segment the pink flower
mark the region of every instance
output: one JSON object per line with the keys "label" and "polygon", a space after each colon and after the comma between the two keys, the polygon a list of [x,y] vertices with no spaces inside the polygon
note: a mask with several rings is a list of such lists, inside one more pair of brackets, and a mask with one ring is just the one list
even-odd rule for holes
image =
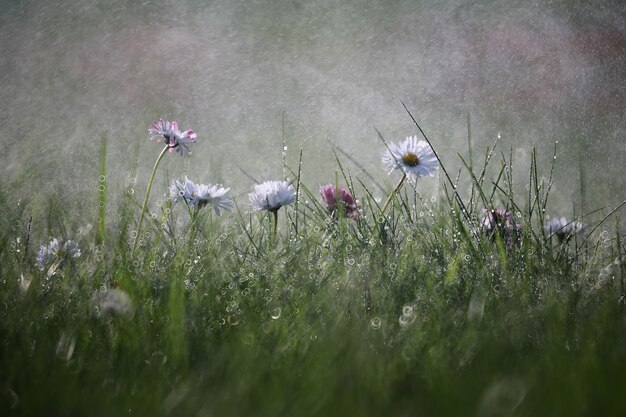
{"label": "pink flower", "polygon": [[181,132],[176,121],[169,121],[161,118],[157,121],[154,121],[151,128],[149,129],[149,133],[151,136],[151,140],[155,140],[159,142],[163,140],[171,152],[175,149],[182,156],[189,151],[188,148],[188,144],[196,142],[197,136],[192,130],[188,130]]}
{"label": "pink flower", "polygon": [[338,189],[334,186],[330,184],[320,187],[320,192],[323,201],[326,205],[330,214],[336,216],[338,205],[339,208],[346,217],[353,219],[357,219],[359,215],[357,202],[349,191],[344,188],[340,187]]}
{"label": "pink flower", "polygon": [[521,243],[521,238],[522,226],[513,220],[512,213],[500,208],[495,209],[483,209],[483,218],[481,224],[482,229],[489,238],[494,239],[497,233],[509,246]]}

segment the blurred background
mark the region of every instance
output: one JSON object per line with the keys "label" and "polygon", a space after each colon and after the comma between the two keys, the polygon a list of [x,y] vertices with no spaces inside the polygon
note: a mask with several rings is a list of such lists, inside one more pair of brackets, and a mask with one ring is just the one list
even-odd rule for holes
{"label": "blurred background", "polygon": [[[540,173],[548,178],[554,145],[558,141],[554,189],[548,213],[571,215],[584,187],[586,209],[617,205],[625,198],[624,163],[626,159],[626,3],[619,1],[393,1],[179,0],[175,1],[61,0],[57,2],[2,0],[0,18],[0,93],[3,133],[0,166],[4,186],[20,187],[16,199],[60,193],[72,200],[88,201],[95,213],[98,189],[100,138],[108,137],[108,198],[118,198],[126,186],[136,187],[139,200],[161,146],[150,141],[147,129],[159,115],[178,121],[183,129],[194,129],[199,138],[187,165],[177,154],[167,155],[152,191],[153,200],[163,196],[170,180],[187,172],[193,181],[230,186],[240,206],[247,207],[247,193],[255,182],[283,177],[283,140],[288,165],[297,170],[298,153],[303,150],[303,182],[312,189],[335,180],[334,145],[351,175],[361,178],[379,196],[385,196],[399,177],[388,175],[380,161],[384,149],[375,128],[390,142],[418,133],[400,101],[404,102],[421,124],[452,175],[462,167],[458,154],[468,157],[468,116],[470,121],[473,163],[483,162],[486,147],[500,136],[493,169],[499,168],[502,153],[513,156],[516,185],[522,190],[527,184],[532,147],[537,147]],[[421,180],[417,187],[427,198],[437,194],[442,178]],[[385,190],[378,189],[363,171],[375,177]],[[138,159],[135,185],[132,181],[135,154]]]}

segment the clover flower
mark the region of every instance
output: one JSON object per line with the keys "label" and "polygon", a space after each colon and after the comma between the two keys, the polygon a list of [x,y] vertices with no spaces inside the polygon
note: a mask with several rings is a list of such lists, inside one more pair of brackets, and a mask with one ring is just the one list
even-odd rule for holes
{"label": "clover flower", "polygon": [[185,202],[188,206],[199,210],[208,204],[212,205],[217,215],[221,215],[221,210],[226,210],[231,211],[234,207],[234,203],[224,195],[231,189],[225,188],[219,184],[215,185],[211,184],[196,184],[190,180],[185,176],[183,180],[173,180],[170,187],[170,195],[174,203],[181,201]]}
{"label": "clover flower", "polygon": [[558,238],[559,242],[563,242],[565,239],[569,240],[573,235],[582,233],[584,228],[582,223],[577,221],[569,221],[564,217],[555,217],[545,222],[544,227],[545,232],[549,235],[549,237],[555,236]]}
{"label": "clover flower", "polygon": [[189,152],[188,145],[196,142],[197,136],[192,130],[188,130],[181,132],[176,121],[171,121],[161,118],[157,121],[154,121],[151,128],[149,129],[149,133],[151,136],[151,140],[155,140],[159,142],[163,140],[169,148],[170,153],[175,149],[182,156]]}
{"label": "clover flower", "polygon": [[336,216],[338,207],[345,217],[353,219],[358,219],[359,214],[357,202],[349,191],[341,187],[337,188],[331,184],[320,186],[320,192],[323,201],[326,205],[331,216]]}
{"label": "clover flower", "polygon": [[282,206],[293,203],[295,200],[296,194],[293,186],[286,181],[267,181],[254,186],[254,192],[248,194],[252,211],[266,210],[272,212],[278,211]]}
{"label": "clover flower", "polygon": [[54,238],[48,245],[41,245],[36,258],[36,263],[41,271],[47,266],[57,261],[59,266],[67,259],[79,257],[81,255],[81,251],[77,243],[71,240],[64,241],[61,239]]}
{"label": "clover flower", "polygon": [[508,246],[521,243],[521,238],[522,226],[516,222],[514,220],[512,213],[500,208],[494,209],[483,209],[483,217],[481,223],[481,230],[491,239],[495,239],[498,234]]}
{"label": "clover flower", "polygon": [[406,175],[415,180],[422,176],[434,176],[439,164],[434,152],[428,143],[423,140],[418,141],[416,136],[410,136],[400,143],[390,143],[387,150],[382,157],[382,161],[391,174],[394,170],[402,170]]}

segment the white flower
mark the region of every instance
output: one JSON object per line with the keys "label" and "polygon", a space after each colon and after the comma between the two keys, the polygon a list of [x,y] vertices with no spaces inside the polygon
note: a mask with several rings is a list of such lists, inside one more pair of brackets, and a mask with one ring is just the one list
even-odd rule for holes
{"label": "white flower", "polygon": [[80,249],[77,243],[71,240],[65,241],[65,242],[61,239],[54,238],[48,245],[41,245],[36,260],[37,264],[42,271],[46,266],[56,261],[60,263],[69,258],[79,257],[81,253]]}
{"label": "white flower", "polygon": [[190,180],[185,176],[183,181],[177,180],[173,180],[170,189],[170,194],[173,202],[183,201],[189,206],[198,210],[208,204],[212,205],[217,215],[221,215],[221,210],[232,210],[235,204],[228,198],[225,195],[231,188],[225,188],[219,184],[215,185],[211,184],[196,184]]}
{"label": "white flower", "polygon": [[197,201],[198,201],[198,209],[199,209],[208,204],[212,205],[217,215],[221,215],[220,209],[223,209],[229,211],[234,208],[234,203],[224,195],[231,189],[222,187],[220,183],[215,185],[211,184],[204,185],[203,183],[199,185]]}
{"label": "white flower", "polygon": [[182,201],[189,205],[191,207],[195,198],[197,186],[185,176],[183,180],[173,180],[170,187],[170,196],[174,203]]}
{"label": "white flower", "polygon": [[555,236],[561,241],[572,236],[576,234],[582,233],[583,229],[582,223],[575,221],[569,221],[564,217],[555,217],[548,221],[544,225],[544,229],[546,233],[550,236]]}
{"label": "white flower", "polygon": [[418,141],[416,136],[411,136],[399,143],[390,143],[387,150],[383,156],[382,161],[389,170],[389,174],[397,169],[401,170],[413,179],[417,179],[422,176],[429,176],[433,177],[439,165],[436,157],[431,147],[426,141],[422,140]]}
{"label": "white flower", "polygon": [[285,205],[293,203],[295,200],[296,194],[293,186],[286,181],[267,181],[255,186],[253,192],[249,194],[249,198],[251,207],[251,211],[267,210],[268,211],[276,211]]}
{"label": "white flower", "polygon": [[149,129],[149,133],[151,136],[151,140],[155,140],[159,141],[163,140],[171,153],[174,149],[183,156],[189,151],[187,146],[191,143],[195,143],[198,135],[191,130],[188,130],[181,132],[176,121],[171,121],[161,118],[157,121],[154,121],[151,128]]}

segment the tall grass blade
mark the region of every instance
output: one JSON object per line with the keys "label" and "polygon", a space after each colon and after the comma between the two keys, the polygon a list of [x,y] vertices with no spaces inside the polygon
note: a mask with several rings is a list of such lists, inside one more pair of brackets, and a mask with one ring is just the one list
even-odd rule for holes
{"label": "tall grass blade", "polygon": [[99,191],[98,220],[98,228],[96,238],[96,244],[101,244],[105,241],[106,225],[106,204],[107,200],[106,196],[107,190],[107,170],[106,166],[107,154],[107,139],[106,135],[102,135],[101,139],[100,162]]}

